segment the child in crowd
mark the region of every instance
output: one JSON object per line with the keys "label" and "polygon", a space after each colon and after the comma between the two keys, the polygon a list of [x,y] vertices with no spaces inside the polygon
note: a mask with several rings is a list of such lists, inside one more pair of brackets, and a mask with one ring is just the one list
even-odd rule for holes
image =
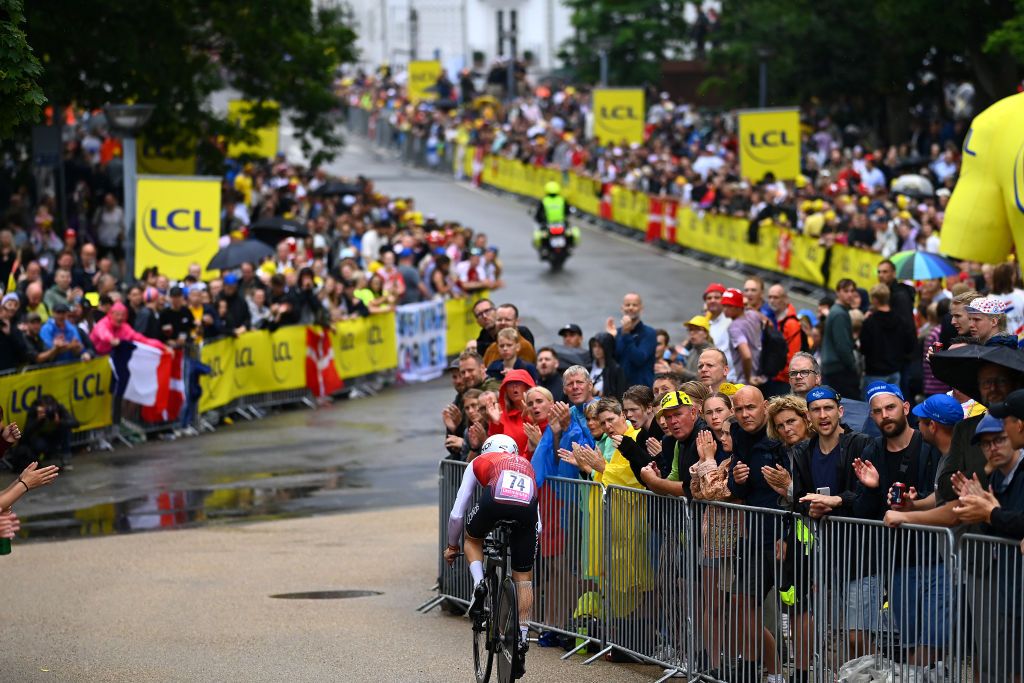
{"label": "child in crowd", "polygon": [[516,328],[506,328],[499,331],[496,341],[500,358],[489,365],[487,369],[487,375],[500,380],[511,370],[518,369],[527,371],[536,383],[540,382],[538,371],[534,365],[524,361],[518,357],[521,347],[520,336]]}

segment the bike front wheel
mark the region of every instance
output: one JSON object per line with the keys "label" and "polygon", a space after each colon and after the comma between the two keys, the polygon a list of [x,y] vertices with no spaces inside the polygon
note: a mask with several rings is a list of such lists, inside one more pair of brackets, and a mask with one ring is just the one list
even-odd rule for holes
{"label": "bike front wheel", "polygon": [[497,614],[496,625],[497,646],[494,654],[497,660],[498,683],[513,683],[515,675],[515,665],[517,658],[520,637],[517,596],[513,581],[509,578],[505,578],[501,585],[497,602]]}

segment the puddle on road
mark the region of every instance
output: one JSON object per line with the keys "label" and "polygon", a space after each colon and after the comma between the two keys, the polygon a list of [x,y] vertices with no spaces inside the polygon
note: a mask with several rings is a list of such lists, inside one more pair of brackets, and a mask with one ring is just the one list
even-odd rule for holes
{"label": "puddle on road", "polygon": [[[19,538],[32,540],[98,536],[187,527],[233,520],[276,519],[324,512],[337,507],[336,503],[315,501],[314,494],[319,492],[358,487],[335,470],[325,478],[309,483],[274,486],[274,478],[282,473],[250,474],[245,479],[260,481],[257,485],[185,490],[167,490],[112,503],[104,503],[78,509],[24,516]],[[319,474],[306,471],[301,474]]]}

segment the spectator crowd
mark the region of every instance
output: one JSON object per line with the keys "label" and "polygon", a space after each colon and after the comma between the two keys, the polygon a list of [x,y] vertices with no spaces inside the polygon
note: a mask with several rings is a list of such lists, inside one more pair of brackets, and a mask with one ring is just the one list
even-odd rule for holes
{"label": "spectator crowd", "polygon": [[[630,292],[622,298],[621,315],[587,337],[579,325],[567,322],[554,338],[542,339],[521,324],[518,306],[482,298],[473,306],[480,333],[449,368],[455,399],[442,410],[448,459],[472,461],[488,435],[508,434],[531,461],[541,495],[541,582],[562,553],[571,554],[569,522],[565,507],[588,506],[586,495],[562,494],[561,479],[593,481],[703,503],[734,503],[759,513],[784,511],[818,520],[828,517],[878,521],[893,529],[911,523],[1012,539],[1024,551],[1024,391],[1024,353],[1006,326],[1020,274],[1012,263],[995,268],[995,279],[1007,277],[1012,295],[999,295],[982,279],[932,289],[897,281],[892,262],[882,259],[875,284],[844,281],[814,309],[795,309],[784,286],[749,277],[741,290],[711,282],[685,322],[683,339],[644,323],[642,296]],[[699,635],[705,661],[721,680],[807,681],[814,656],[809,608],[812,577],[797,549],[809,542],[797,525],[754,521],[762,518],[696,509],[702,536],[702,587],[710,625]],[[895,660],[940,672],[953,624],[941,559],[894,549],[895,570],[880,559],[897,538],[865,532],[839,551],[860,557],[840,583],[845,612],[830,624],[842,624],[845,660],[879,652],[885,627],[876,620],[884,602],[898,636]],[[984,680],[1010,680],[1022,664],[1014,645],[1021,636],[1020,575],[1007,567],[969,590],[964,609],[974,615],[973,648]],[[607,567],[610,593],[623,580],[638,594],[637,606],[653,599],[657,591],[643,575],[659,563],[652,503],[634,498],[635,509],[607,532],[614,558],[630,557],[629,567]],[[793,679],[784,677],[772,628],[747,630],[765,620],[761,605],[771,591],[790,595],[794,584],[798,601],[789,616],[795,666]],[[612,598],[608,608],[646,623],[655,618]],[[742,658],[726,659],[714,633],[728,633]],[[548,614],[544,623],[573,631],[565,614]],[[556,631],[541,634],[542,645],[560,643]]]}

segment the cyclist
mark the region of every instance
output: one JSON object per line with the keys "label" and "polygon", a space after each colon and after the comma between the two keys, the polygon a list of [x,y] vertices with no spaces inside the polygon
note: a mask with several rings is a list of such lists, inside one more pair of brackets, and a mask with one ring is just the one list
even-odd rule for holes
{"label": "cyclist", "polygon": [[[531,617],[533,598],[532,576],[540,527],[537,493],[533,470],[528,460],[520,455],[515,441],[509,436],[500,434],[489,437],[483,444],[480,455],[467,467],[448,522],[448,544],[443,557],[450,565],[459,551],[458,542],[465,518],[464,551],[474,583],[474,592],[469,612],[474,618],[481,613],[487,597],[487,584],[484,580],[483,553],[484,538],[500,521],[517,522],[511,531],[510,547],[512,576],[517,592],[521,643],[517,665],[519,677],[525,672],[525,656],[527,649],[527,622]],[[466,518],[465,512],[478,482],[484,487],[478,503]]]}

